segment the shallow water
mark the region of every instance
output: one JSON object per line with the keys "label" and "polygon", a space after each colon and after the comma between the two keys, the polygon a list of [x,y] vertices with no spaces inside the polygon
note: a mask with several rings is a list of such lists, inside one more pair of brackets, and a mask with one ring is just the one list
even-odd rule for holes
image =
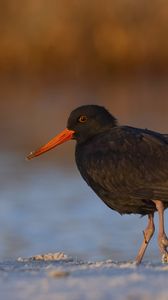
{"label": "shallow water", "polygon": [[[28,162],[24,160],[24,153],[1,153],[0,188],[1,192],[0,203],[0,234],[1,238],[0,249],[0,256],[1,260],[23,256],[28,257],[39,253],[63,251],[74,257],[95,261],[98,259],[127,260],[133,260],[136,254],[143,237],[142,232],[146,224],[146,217],[142,218],[134,215],[121,216],[104,205],[81,178],[75,166],[71,166],[63,167],[61,163],[57,164],[44,158]],[[155,236],[148,249],[145,258],[146,261],[155,262],[160,262],[155,233]],[[166,218],[166,224],[168,228],[168,218]]]}
{"label": "shallow water", "polygon": [[[146,219],[138,216],[121,216],[111,210],[102,203],[81,178],[75,166],[67,165],[57,161],[49,160],[45,157],[29,162],[24,160],[24,153],[6,153],[1,153],[0,160],[1,167],[0,174],[0,188],[1,192],[0,203],[0,299],[23,300],[56,300],[76,300],[81,299],[102,300],[115,299],[141,300],[152,299],[167,300],[168,290],[167,286],[168,274],[168,266],[161,264],[157,246],[156,235],[150,245],[142,265],[138,268],[132,263],[143,237],[142,232],[146,224]],[[36,254],[63,251],[69,256],[64,261],[60,258],[55,261],[37,261],[27,258]],[[166,218],[167,227],[168,219]]]}

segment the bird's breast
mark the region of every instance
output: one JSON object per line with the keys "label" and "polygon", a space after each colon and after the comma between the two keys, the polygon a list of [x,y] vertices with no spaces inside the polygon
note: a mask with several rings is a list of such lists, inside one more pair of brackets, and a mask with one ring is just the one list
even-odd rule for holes
{"label": "bird's breast", "polygon": [[116,154],[108,151],[105,153],[99,149],[87,147],[76,147],[76,163],[80,173],[83,178],[105,204],[112,209],[122,214],[125,213],[139,213],[143,215],[154,211],[155,207],[151,201],[149,201],[150,196],[148,191],[144,190],[139,193],[139,195],[137,191],[141,185],[141,179],[136,177],[136,173],[129,172],[129,163],[126,167],[120,160],[120,157],[115,157]]}

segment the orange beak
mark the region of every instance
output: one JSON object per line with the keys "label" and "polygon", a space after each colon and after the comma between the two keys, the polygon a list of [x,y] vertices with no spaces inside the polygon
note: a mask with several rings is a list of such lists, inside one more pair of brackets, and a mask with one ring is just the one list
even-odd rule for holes
{"label": "orange beak", "polygon": [[59,134],[51,140],[46,144],[38,149],[30,153],[27,157],[29,160],[33,158],[42,154],[43,153],[48,151],[65,142],[73,138],[73,134],[76,132],[72,130],[67,129],[64,130]]}

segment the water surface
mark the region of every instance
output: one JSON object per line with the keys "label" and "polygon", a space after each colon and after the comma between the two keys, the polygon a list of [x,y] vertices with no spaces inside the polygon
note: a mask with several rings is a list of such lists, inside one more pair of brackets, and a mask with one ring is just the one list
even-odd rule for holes
{"label": "water surface", "polygon": [[[24,153],[1,153],[0,160],[1,160],[0,183],[1,187],[0,206],[0,234],[1,238],[0,249],[0,256],[1,260],[11,258],[24,257],[28,257],[39,253],[63,251],[74,257],[91,260],[104,259],[109,259],[122,261],[134,258],[142,240],[143,236],[142,232],[146,225],[146,217],[141,218],[139,215],[128,215],[122,216],[106,207],[82,179],[75,166],[70,165],[66,166],[58,162],[48,161],[45,157],[28,162],[24,158]],[[155,236],[144,258],[148,261],[154,261],[159,262],[160,259],[158,251],[156,237]],[[168,220],[166,217],[166,226],[168,227]]]}

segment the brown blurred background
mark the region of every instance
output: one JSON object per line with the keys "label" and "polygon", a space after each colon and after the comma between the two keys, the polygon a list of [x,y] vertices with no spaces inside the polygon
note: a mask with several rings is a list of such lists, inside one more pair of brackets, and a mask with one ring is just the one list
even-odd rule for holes
{"label": "brown blurred background", "polygon": [[69,113],[75,106],[87,103],[97,103],[106,106],[119,118],[121,122],[168,132],[168,121],[167,117],[168,109],[168,86],[167,82],[168,68],[168,1],[156,0],[152,1],[116,0],[89,0],[56,0],[28,0],[22,1],[0,0],[0,97],[1,101],[0,120],[1,145],[2,149],[30,151],[31,147],[37,146],[45,141],[64,127]]}

